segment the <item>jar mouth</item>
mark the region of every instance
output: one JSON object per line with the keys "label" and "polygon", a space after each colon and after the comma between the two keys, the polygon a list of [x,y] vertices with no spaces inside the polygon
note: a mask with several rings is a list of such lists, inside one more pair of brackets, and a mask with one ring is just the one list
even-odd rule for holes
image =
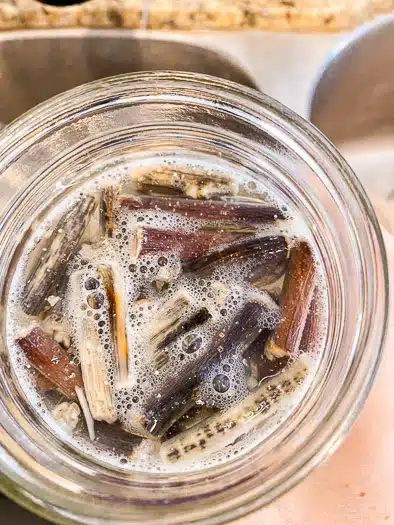
{"label": "jar mouth", "polygon": [[289,192],[315,226],[323,257],[327,259],[327,277],[332,282],[331,307],[335,319],[330,335],[332,354],[326,356],[325,368],[317,375],[304,403],[292,414],[294,431],[268,437],[267,454],[256,448],[247,456],[207,471],[163,476],[114,472],[78,459],[59,442],[53,451],[53,460],[40,464],[41,450],[24,440],[45,439],[45,431],[31,424],[31,415],[21,412],[7,383],[7,358],[3,353],[0,384],[3,409],[0,439],[4,453],[0,461],[2,490],[23,505],[48,518],[63,523],[103,523],[103,510],[109,502],[116,502],[118,516],[110,518],[117,524],[162,523],[163,513],[173,523],[220,523],[239,517],[268,503],[300,481],[339,445],[362,407],[374,379],[380,359],[387,321],[388,278],[386,257],[381,234],[374,212],[359,181],[334,147],[317,129],[269,97],[227,81],[197,74],[166,72],[150,72],[110,78],[79,87],[54,98],[16,120],[1,136],[0,165],[3,181],[9,182],[17,172],[21,187],[10,190],[10,199],[0,219],[0,251],[4,264],[0,271],[3,308],[7,290],[7,269],[15,255],[16,246],[27,231],[23,223],[56,196],[56,182],[62,181],[64,190],[81,182],[92,160],[105,159],[111,145],[111,153],[139,147],[187,142],[202,149],[209,143],[236,161],[271,177],[278,190]]}

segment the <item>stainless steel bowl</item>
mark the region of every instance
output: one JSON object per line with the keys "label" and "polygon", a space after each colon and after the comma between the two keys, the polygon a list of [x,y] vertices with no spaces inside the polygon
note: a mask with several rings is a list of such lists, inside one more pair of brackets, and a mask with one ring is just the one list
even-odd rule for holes
{"label": "stainless steel bowl", "polygon": [[394,197],[394,15],[389,15],[364,26],[347,36],[329,56],[320,68],[311,92],[309,104],[309,119],[333,141],[353,168],[375,204],[380,220],[390,231],[394,232],[394,212],[390,202]]}
{"label": "stainless steel bowl", "polygon": [[356,140],[373,135],[394,133],[394,15],[389,15],[361,27],[344,39],[328,57],[321,67],[312,91],[309,109],[309,119],[337,144]]}
{"label": "stainless steel bowl", "polygon": [[39,103],[53,96],[76,86],[98,79],[119,74],[150,70],[169,70],[188,71],[213,75],[251,87],[257,87],[252,78],[238,63],[236,59],[228,57],[224,52],[219,53],[209,48],[161,37],[154,38],[137,32],[116,30],[71,31],[48,31],[30,31],[0,34],[0,122],[7,123]]}

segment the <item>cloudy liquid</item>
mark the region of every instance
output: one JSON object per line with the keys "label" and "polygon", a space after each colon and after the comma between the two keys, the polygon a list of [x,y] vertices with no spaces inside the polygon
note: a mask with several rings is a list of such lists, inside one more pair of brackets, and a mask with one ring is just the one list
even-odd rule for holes
{"label": "cloudy liquid", "polygon": [[[222,161],[214,167],[202,158],[196,163],[187,158],[162,157],[159,166],[157,159],[120,160],[114,167],[98,170],[88,181],[49,210],[25,246],[13,278],[7,308],[7,334],[10,357],[15,376],[28,401],[44,424],[54,433],[81,453],[99,462],[131,470],[155,472],[194,471],[229,461],[264,441],[299,405],[312,380],[323,350],[326,332],[326,286],[320,261],[315,257],[316,271],[315,310],[319,325],[312,345],[307,348],[299,347],[284,366],[284,371],[300,359],[308,370],[305,379],[294,392],[279,399],[269,416],[258,424],[243,422],[245,432],[238,432],[233,443],[225,439],[210,450],[197,451],[181,461],[169,462],[160,450],[162,444],[215,414],[223,414],[242,403],[258,386],[250,379],[250,364],[244,348],[218,356],[202,369],[197,387],[193,391],[193,406],[158,438],[140,437],[139,417],[152,402],[152,396],[157,394],[157,406],[167,385],[172,385],[198,354],[217,342],[218,334],[224,334],[244,305],[255,297],[262,298],[272,305],[259,321],[262,330],[274,330],[284,314],[276,306],[284,279],[257,290],[246,278],[253,265],[246,262],[239,264],[231,259],[203,277],[183,271],[179,245],[170,243],[164,250],[135,257],[131,255],[131,240],[137,229],[152,229],[191,234],[206,228],[217,228],[220,236],[221,222],[182,215],[176,211],[120,209],[111,238],[104,240],[96,239],[91,227],[87,228],[78,251],[64,270],[66,281],[60,299],[55,295],[48,300],[54,304],[43,317],[26,316],[21,305],[29,268],[43,237],[48,237],[59,220],[83,195],[96,194],[109,185],[116,185],[121,194],[130,192],[130,174],[147,167],[212,173],[234,178],[239,188],[252,200],[276,205],[286,218],[272,223],[253,225],[256,237],[284,235],[291,245],[305,239],[314,250],[314,240],[306,224],[290,203],[279,199],[264,182],[253,179],[248,173],[236,174]],[[86,423],[81,410],[76,427],[72,428],[54,415],[60,404],[70,401],[55,388],[41,393],[36,387],[36,371],[16,341],[34,324],[50,331],[51,321],[61,321],[67,340],[66,348],[73,362],[79,363],[79,349],[87,335],[80,330],[80,319],[86,318],[99,336],[105,370],[105,380],[113,400],[113,422],[94,421],[95,435],[89,437]],[[112,339],[108,300],[97,268],[102,266],[114,268],[122,290],[128,353],[127,358],[128,376],[126,381],[119,381]],[[186,303],[185,320],[204,311],[209,317],[208,321],[194,326],[173,340],[162,352],[166,364],[158,367],[155,358],[154,334],[166,316],[166,309],[179,295]],[[280,368],[267,360],[260,385],[277,374]],[[79,295],[75,300],[75,284],[77,278]]]}

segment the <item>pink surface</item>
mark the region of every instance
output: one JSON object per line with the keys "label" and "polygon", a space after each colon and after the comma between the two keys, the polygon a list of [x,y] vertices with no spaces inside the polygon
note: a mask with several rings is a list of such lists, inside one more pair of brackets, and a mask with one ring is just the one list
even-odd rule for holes
{"label": "pink surface", "polygon": [[[364,407],[351,432],[340,447],[328,461],[319,467],[303,482],[269,506],[236,522],[232,525],[373,525],[394,523],[394,360],[393,356],[394,330],[387,337],[384,355],[376,381]],[[390,267],[394,269],[394,238],[385,233],[385,238]],[[390,313],[389,326],[393,326],[393,314],[394,298],[392,293],[390,301]]]}

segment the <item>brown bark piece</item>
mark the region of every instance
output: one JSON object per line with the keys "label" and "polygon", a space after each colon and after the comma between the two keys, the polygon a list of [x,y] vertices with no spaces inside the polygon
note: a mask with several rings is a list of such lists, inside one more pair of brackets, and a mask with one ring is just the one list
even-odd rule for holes
{"label": "brown bark piece", "polygon": [[249,200],[228,198],[219,200],[198,200],[183,198],[173,197],[143,196],[122,195],[120,198],[120,205],[136,211],[152,209],[152,210],[175,213],[192,218],[207,220],[221,221],[233,223],[256,224],[261,224],[273,222],[279,219],[284,219],[283,212],[275,206],[259,202],[254,202]]}
{"label": "brown bark piece", "polygon": [[74,388],[79,387],[83,388],[83,382],[80,367],[71,363],[70,357],[66,350],[38,327],[33,327],[29,333],[25,336],[17,339],[17,342],[26,355],[31,365],[39,372],[50,381],[67,397],[74,400],[78,399]]}
{"label": "brown bark piece", "polygon": [[171,251],[177,251],[181,260],[186,261],[198,257],[208,250],[217,246],[231,243],[251,235],[252,230],[234,229],[233,231],[218,229],[206,231],[202,230],[195,232],[187,232],[179,230],[167,230],[152,228],[147,228],[137,227],[135,234],[134,232],[135,241],[133,244],[133,251],[132,255],[137,257],[149,254],[165,253]]}
{"label": "brown bark piece", "polygon": [[251,238],[231,246],[223,247],[202,255],[184,264],[182,269],[186,273],[194,273],[200,276],[210,275],[219,265],[237,263],[237,264],[254,263],[248,274],[247,280],[253,283],[257,281],[262,284],[266,285],[276,281],[284,273],[288,260],[288,244],[286,238],[282,236],[267,236],[265,237]]}
{"label": "brown bark piece", "polygon": [[280,302],[282,314],[282,321],[276,328],[266,344],[265,349],[267,357],[283,357],[287,355],[292,354],[298,350],[309,309],[315,284],[315,264],[310,246],[306,242],[302,241],[291,249],[291,253]]}

